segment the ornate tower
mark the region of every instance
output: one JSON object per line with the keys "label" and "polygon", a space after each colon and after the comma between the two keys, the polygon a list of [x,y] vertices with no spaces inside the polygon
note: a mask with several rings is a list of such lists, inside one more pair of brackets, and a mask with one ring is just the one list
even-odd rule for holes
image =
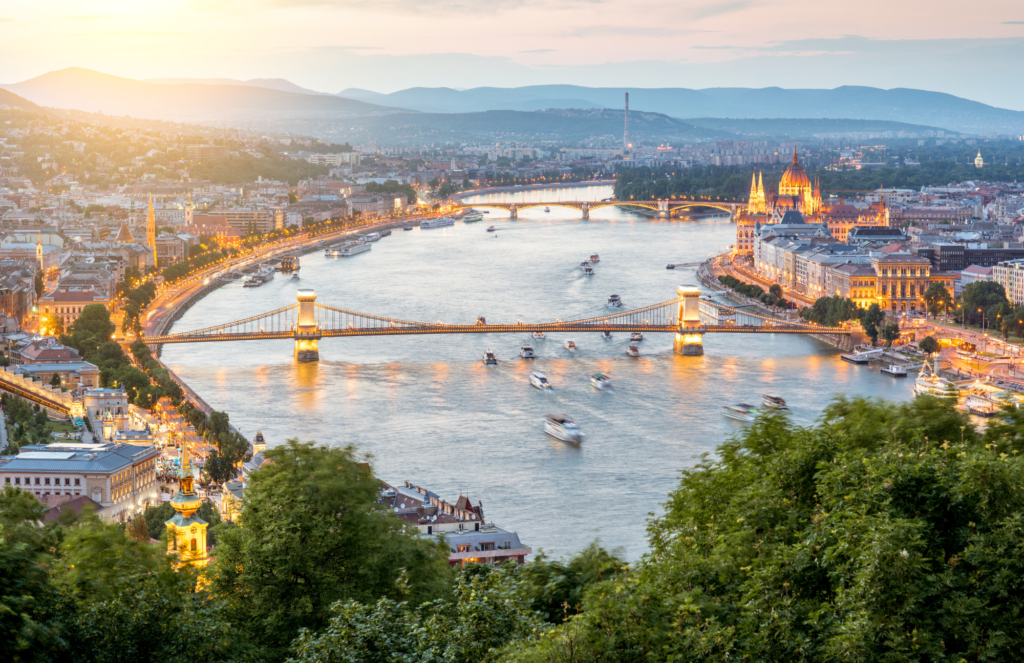
{"label": "ornate tower", "polygon": [[194,491],[192,469],[187,441],[182,440],[179,473],[179,489],[170,503],[177,513],[165,524],[168,529],[168,554],[177,554],[181,563],[206,566],[208,562],[206,547],[208,523],[195,515],[202,502]]}
{"label": "ornate tower", "polygon": [[37,232],[36,257],[39,264],[39,269],[45,280],[45,268],[43,254],[43,246],[41,240],[41,230]]}
{"label": "ornate tower", "polygon": [[152,194],[150,194],[149,199],[147,222],[147,242],[152,252],[153,266],[157,267],[156,238],[156,227],[155,216],[153,208],[153,203]]}

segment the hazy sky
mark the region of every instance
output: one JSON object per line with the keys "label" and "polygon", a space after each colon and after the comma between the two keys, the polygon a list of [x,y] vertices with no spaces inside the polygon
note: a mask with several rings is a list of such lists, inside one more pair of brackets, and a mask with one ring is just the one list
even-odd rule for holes
{"label": "hazy sky", "polygon": [[1024,90],[1019,73],[1024,59],[1024,3],[1019,0],[859,0],[728,0],[717,2],[698,0],[89,0],[0,1],[0,83],[15,83],[58,68],[78,66],[132,78],[178,77],[285,78],[308,88],[335,93],[352,86],[386,92],[413,86],[467,87],[567,83],[595,86],[668,87],[834,87],[846,84],[938,90],[1024,111]]}

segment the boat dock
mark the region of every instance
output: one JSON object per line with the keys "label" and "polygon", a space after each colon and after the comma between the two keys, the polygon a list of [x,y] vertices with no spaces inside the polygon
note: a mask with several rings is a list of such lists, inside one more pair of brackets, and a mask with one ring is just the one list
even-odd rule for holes
{"label": "boat dock", "polygon": [[885,351],[882,347],[878,349],[847,354],[842,354],[841,359],[847,362],[860,365],[867,364],[872,360],[881,359]]}

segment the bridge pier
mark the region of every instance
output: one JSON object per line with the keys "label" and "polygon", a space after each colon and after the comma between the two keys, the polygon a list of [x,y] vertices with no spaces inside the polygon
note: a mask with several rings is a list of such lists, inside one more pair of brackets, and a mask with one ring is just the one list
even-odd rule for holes
{"label": "bridge pier", "polygon": [[658,218],[669,218],[670,214],[669,207],[669,202],[666,200],[658,200]]}
{"label": "bridge pier", "polygon": [[703,327],[700,320],[699,305],[701,290],[695,286],[678,286],[677,291],[680,298],[678,306],[678,326],[674,341],[674,353],[685,356],[702,356],[704,352],[702,343]]}
{"label": "bridge pier", "polygon": [[510,218],[513,219],[518,219],[518,207],[516,204],[512,204],[509,206]]}
{"label": "bridge pier", "polygon": [[299,304],[298,318],[294,332],[295,345],[294,354],[295,359],[300,362],[314,362],[319,360],[318,341],[322,336],[316,322],[315,307],[316,294],[314,290],[297,290],[297,297]]}
{"label": "bridge pier", "polygon": [[582,217],[584,220],[589,219],[590,209],[588,201],[581,204]]}

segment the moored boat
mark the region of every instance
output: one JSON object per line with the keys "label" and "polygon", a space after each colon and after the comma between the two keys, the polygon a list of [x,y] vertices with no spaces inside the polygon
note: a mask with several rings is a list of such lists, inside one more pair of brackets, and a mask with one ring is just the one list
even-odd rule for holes
{"label": "moored boat", "polygon": [[547,414],[544,429],[547,434],[557,439],[577,445],[582,443],[583,434],[573,420],[566,415],[562,414]]}
{"label": "moored boat", "polygon": [[476,210],[472,210],[461,217],[464,223],[473,223],[478,222],[483,220],[483,214]]}
{"label": "moored boat", "polygon": [[757,410],[755,407],[744,403],[739,403],[723,406],[725,416],[739,421],[748,422],[752,422],[756,419]]}
{"label": "moored boat", "polygon": [[606,390],[611,389],[612,383],[610,378],[606,375],[600,373],[596,373],[591,376],[590,381],[591,386],[600,390]]}
{"label": "moored boat", "polygon": [[894,364],[891,364],[881,369],[881,373],[894,377],[902,378],[903,377],[907,377],[907,370],[902,366]]}
{"label": "moored boat", "polygon": [[420,227],[423,229],[445,227],[454,225],[454,219],[447,217],[438,217],[440,218],[427,219],[420,222]]}
{"label": "moored boat", "polygon": [[783,398],[766,394],[762,395],[762,405],[768,408],[779,409],[788,409],[786,402]]}
{"label": "moored boat", "polygon": [[403,227],[403,231],[412,231],[414,227],[410,226],[405,226],[407,227]]}
{"label": "moored boat", "polygon": [[954,383],[937,375],[934,370],[928,362],[924,362],[918,376],[915,380],[914,391],[914,396],[925,395],[929,395],[941,398],[959,399],[959,391]]}

